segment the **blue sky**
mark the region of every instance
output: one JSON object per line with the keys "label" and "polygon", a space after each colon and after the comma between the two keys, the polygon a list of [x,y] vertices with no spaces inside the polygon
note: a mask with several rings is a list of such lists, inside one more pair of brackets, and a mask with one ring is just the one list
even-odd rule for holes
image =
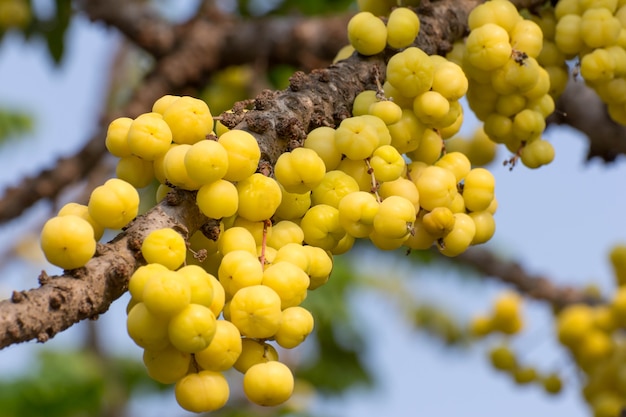
{"label": "blue sky", "polygon": [[[612,165],[584,162],[585,138],[568,128],[551,128],[545,135],[555,145],[556,157],[553,164],[535,171],[519,166],[512,171],[494,163],[499,205],[496,236],[487,245],[494,250],[522,262],[529,271],[546,274],[560,283],[578,285],[593,282],[608,292],[614,287],[606,254],[613,243],[626,240],[625,220],[626,200],[622,191],[626,169],[622,159]],[[415,334],[393,305],[376,293],[354,294],[355,307],[364,323],[372,328],[372,349],[368,354],[374,370],[381,377],[382,387],[372,394],[354,393],[339,401],[320,402],[319,409],[348,417],[433,415],[496,416],[542,416],[565,415],[576,417],[588,414],[573,382],[559,398],[549,398],[536,388],[516,389],[508,379],[490,370],[481,347],[458,353],[447,350],[423,335]],[[18,37],[7,37],[0,50],[0,105],[21,107],[35,115],[37,126],[32,135],[0,150],[0,163],[3,167],[0,183],[2,188],[53,163],[60,156],[72,154],[94,131],[105,87],[107,66],[117,38],[112,31],[79,19],[70,29],[65,64],[60,69],[53,66],[40,44],[26,44]],[[462,318],[487,309],[490,301],[504,287],[494,284],[481,285],[459,280],[456,273],[443,269],[426,268],[417,271],[399,266],[392,273],[407,276],[417,297],[444,303]],[[567,362],[550,338],[549,312],[539,303],[529,302],[526,309],[530,333],[514,343],[527,358],[545,367]],[[118,349],[140,355],[124,333],[124,300],[119,300],[101,320]],[[0,291],[31,288],[41,266],[11,262],[0,285]],[[16,234],[32,229],[47,214],[47,205],[39,204],[21,221],[0,227],[0,245],[6,247]],[[18,370],[38,346],[30,344],[0,350],[0,372]],[[53,339],[52,345],[63,346],[81,337],[79,326]],[[171,406],[173,398],[165,398],[136,406],[151,411],[149,415],[157,417],[164,403]],[[471,131],[475,125],[469,116],[464,131]],[[379,275],[390,275],[389,266],[384,266]],[[573,376],[572,368],[565,368],[565,375]],[[503,160],[508,154],[501,152],[497,160]],[[376,265],[370,265],[368,271],[376,271]]]}

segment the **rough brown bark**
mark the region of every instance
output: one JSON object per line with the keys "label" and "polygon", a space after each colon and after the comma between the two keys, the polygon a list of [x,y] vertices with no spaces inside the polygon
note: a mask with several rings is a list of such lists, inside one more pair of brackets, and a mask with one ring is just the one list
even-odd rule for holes
{"label": "rough brown bark", "polygon": [[128,281],[133,272],[144,263],[140,250],[141,243],[150,231],[166,227],[174,228],[186,238],[208,220],[198,212],[193,192],[173,192],[157,206],[144,215],[140,216],[128,225],[127,229],[109,243],[98,246],[97,254],[84,267],[69,271],[64,271],[63,275],[49,276],[43,271],[39,277],[40,287],[25,291],[14,291],[11,298],[0,302],[0,349],[13,344],[35,339],[40,342],[44,342],[76,323],[87,318],[93,319],[107,311],[111,303],[122,295],[127,289]]}
{"label": "rough brown bark", "polygon": [[[197,213],[191,192],[177,194],[181,202],[176,207],[163,203],[135,221],[113,241],[101,247],[98,255],[84,267],[56,277],[43,276],[41,288],[15,293],[11,300],[0,302],[0,347],[33,339],[44,341],[79,321],[105,312],[113,301],[122,295],[132,272],[142,263],[137,247],[148,232],[159,227],[175,227],[187,234],[195,230],[206,220]],[[297,73],[292,79],[290,88],[281,92],[264,92],[257,97],[251,110],[245,114],[240,110],[225,118],[225,122],[237,128],[251,131],[259,141],[265,163],[272,165],[281,153],[301,143],[306,133],[315,127],[325,125],[333,126],[349,115],[351,103],[357,93],[372,86],[385,69],[384,55],[363,59],[355,56],[344,62],[309,74]],[[235,40],[241,28],[233,28],[228,37],[215,26],[201,21],[187,29],[185,41],[180,48],[172,47],[170,55],[165,53],[126,109],[125,115],[134,116],[148,110],[155,98],[192,86],[213,70],[230,61],[211,54],[220,49],[223,40]],[[467,14],[479,1],[432,0],[422,4],[424,30],[415,43],[430,53],[443,53],[464,33]],[[464,260],[473,264],[486,275],[497,277],[536,297],[563,304],[585,299],[578,293],[557,288],[542,279],[528,281],[518,265],[500,263],[487,252]],[[83,176],[84,172],[77,169],[74,178],[63,178],[48,195],[54,196],[64,185]],[[104,154],[104,134],[102,130],[89,144]],[[22,194],[16,193],[14,197],[23,209],[30,203]],[[0,205],[0,221],[9,218]],[[32,181],[34,189],[44,176],[40,176]],[[290,36],[288,31],[281,31],[281,37]],[[268,42],[277,49],[283,44]],[[288,49],[281,54],[292,55],[293,51]],[[264,49],[262,57],[272,56]],[[162,43],[159,51],[169,49]]]}

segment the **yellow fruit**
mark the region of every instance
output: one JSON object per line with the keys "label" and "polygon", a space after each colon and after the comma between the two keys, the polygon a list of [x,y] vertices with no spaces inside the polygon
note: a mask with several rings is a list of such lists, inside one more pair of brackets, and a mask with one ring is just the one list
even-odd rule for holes
{"label": "yellow fruit", "polygon": [[234,365],[242,351],[242,340],[239,331],[231,322],[224,320],[218,320],[215,334],[211,342],[205,349],[195,353],[195,358],[198,363],[203,369],[215,371],[225,371],[229,369]]}
{"label": "yellow fruit", "polygon": [[234,181],[240,181],[245,179],[252,175],[256,170],[260,159],[260,149],[254,136],[245,131],[239,130],[232,130],[220,135],[218,142],[226,149],[228,156],[228,169],[224,177],[225,180]]}
{"label": "yellow fruit", "polygon": [[241,353],[233,366],[239,372],[244,373],[253,365],[270,361],[278,361],[278,354],[275,348],[266,342],[244,337],[241,339],[242,347]]}
{"label": "yellow fruit", "polygon": [[139,116],[130,124],[127,137],[128,146],[133,154],[143,159],[151,161],[164,154],[169,148],[172,141],[172,133],[168,125],[158,113],[146,113]]}
{"label": "yellow fruit", "polygon": [[91,193],[88,204],[89,215],[99,224],[104,228],[119,229],[125,226],[133,219],[137,216],[139,205],[139,195],[136,189],[130,184],[122,180],[113,178],[105,182],[105,184],[95,188]]}
{"label": "yellow fruit", "polygon": [[187,173],[192,180],[200,184],[207,184],[223,178],[228,169],[228,154],[225,148],[219,142],[212,140],[200,140],[192,145],[185,154],[184,161]]}
{"label": "yellow fruit", "polygon": [[190,304],[191,296],[191,290],[190,283],[181,275],[174,271],[155,271],[146,281],[140,298],[151,313],[166,320],[185,308]]}
{"label": "yellow fruit", "polygon": [[279,328],[280,322],[282,316],[281,307],[281,300],[278,294],[270,287],[263,285],[255,285],[242,288],[234,294],[230,304],[230,321],[238,328],[243,336],[255,338],[268,338],[273,336]]}
{"label": "yellow fruit", "polygon": [[172,228],[165,228],[155,230],[149,233],[144,240],[141,247],[142,254],[148,263],[159,263],[171,270],[175,270],[182,265],[186,256],[186,243],[182,236]]}
{"label": "yellow fruit", "polygon": [[282,193],[277,181],[260,173],[255,173],[248,177],[238,182],[236,186],[239,199],[238,215],[252,221],[260,221],[269,219],[273,216],[281,202],[282,197]]}
{"label": "yellow fruit", "polygon": [[223,407],[228,400],[230,393],[228,383],[224,376],[218,372],[204,370],[197,373],[192,373],[179,380],[176,384],[174,390],[176,399],[179,405],[186,410],[197,413],[203,413],[217,410]]}
{"label": "yellow fruit", "polygon": [[245,394],[249,400],[259,405],[266,406],[275,406],[283,403],[288,400],[293,392],[294,384],[294,378],[292,372],[284,363],[274,361],[256,364],[249,368],[244,375],[243,385]]}
{"label": "yellow fruit", "polygon": [[89,208],[85,205],[71,202],[66,204],[61,208],[57,214],[59,216],[72,215],[76,215],[80,217],[89,222],[93,229],[95,239],[98,240],[103,236],[104,228],[93,219],[89,214]]}
{"label": "yellow fruit", "polygon": [[411,9],[404,7],[398,7],[392,10],[387,21],[387,44],[393,48],[399,49],[410,46],[418,35],[420,27],[420,22],[416,13]]}
{"label": "yellow fruit", "polygon": [[347,30],[350,43],[356,51],[363,55],[374,55],[383,51],[386,45],[387,35],[387,28],[381,19],[368,12],[359,12],[349,20]]}
{"label": "yellow fruit", "polygon": [[216,332],[217,325],[215,316],[211,310],[204,306],[196,304],[190,304],[171,318],[168,325],[168,336],[172,345],[181,351],[191,353],[196,353],[206,348],[211,342]]}
{"label": "yellow fruit", "polygon": [[129,147],[127,137],[130,125],[134,121],[130,118],[126,117],[121,117],[114,120],[109,124],[105,141],[105,145],[108,151],[113,155],[120,158],[129,156],[133,153]]}
{"label": "yellow fruit", "polygon": [[145,349],[143,355],[143,362],[150,377],[155,380],[163,384],[174,384],[186,375],[191,362],[191,354],[182,352],[170,345],[163,350],[155,350]]}
{"label": "yellow fruit", "polygon": [[206,138],[213,130],[214,122],[210,111],[207,104],[203,101],[199,99],[187,96],[183,96],[173,102],[167,107],[163,113],[163,119],[171,129],[172,137],[173,142],[181,144],[193,144]]}
{"label": "yellow fruit", "polygon": [[165,95],[155,101],[152,108],[152,112],[158,113],[162,115],[169,106],[174,102],[180,98],[180,96],[174,95]]}
{"label": "yellow fruit", "polygon": [[93,256],[96,250],[96,241],[94,237],[94,230],[88,221],[76,215],[65,215],[51,218],[43,226],[40,240],[42,249],[47,260],[51,263],[64,269],[72,269],[84,266]]}

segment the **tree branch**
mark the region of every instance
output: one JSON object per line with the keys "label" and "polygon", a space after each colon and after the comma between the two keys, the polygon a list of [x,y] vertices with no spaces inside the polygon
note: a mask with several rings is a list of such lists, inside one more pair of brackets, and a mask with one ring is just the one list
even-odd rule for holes
{"label": "tree branch", "polygon": [[26,291],[14,291],[11,299],[0,301],[0,348],[33,339],[44,342],[76,323],[87,318],[94,319],[99,315],[107,311],[111,303],[118,298],[126,291],[129,278],[138,267],[145,263],[140,253],[141,242],[150,231],[166,227],[172,227],[187,237],[208,220],[197,209],[194,193],[185,192],[174,192],[146,214],[139,217],[129,224],[128,228],[109,243],[99,246],[96,256],[84,267],[69,271],[64,271],[63,275],[49,277],[44,271],[39,277],[40,287]]}
{"label": "tree branch", "polygon": [[[327,59],[343,45],[341,38],[335,37],[339,28],[346,25],[345,17],[333,18],[310,21],[301,18],[288,20],[285,24],[272,26],[270,21],[259,23],[250,21],[248,26],[231,24],[215,27],[207,22],[197,24],[179,40],[185,47],[171,50],[171,54],[163,57],[157,63],[155,68],[140,85],[129,102],[122,111],[103,117],[103,126],[118,115],[134,117],[150,109],[154,101],[163,95],[180,93],[191,87],[198,87],[212,72],[230,65],[252,62],[256,59],[268,57],[275,63],[301,64],[305,61],[311,64]],[[95,166],[106,151],[103,138],[106,134],[106,126],[101,128],[76,155],[58,159],[54,166],[35,175],[22,179],[18,185],[7,188],[0,201],[0,223],[16,218],[40,199],[55,199],[64,188],[85,177],[91,168]],[[300,39],[288,49],[290,35]],[[255,44],[261,45],[257,48],[248,47]],[[308,52],[295,53],[295,49]]]}
{"label": "tree branch", "polygon": [[585,134],[589,140],[589,148],[587,154],[587,161],[597,157],[606,162],[614,162],[619,155],[626,154],[626,126],[619,125],[610,118],[606,107],[597,94],[581,80],[571,80],[568,83],[564,92],[558,100],[556,104],[557,111],[548,120],[553,123],[570,125]]}
{"label": "tree branch", "polygon": [[[174,227],[188,235],[199,228],[206,220],[196,209],[193,192],[179,192],[130,224],[128,228],[109,244],[101,245],[97,256],[84,267],[53,277],[41,276],[39,288],[13,294],[12,299],[0,302],[0,348],[35,338],[43,342],[75,323],[86,318],[94,318],[106,311],[112,302],[124,293],[130,276],[143,262],[139,252],[140,244],[149,231],[162,227]],[[347,60],[310,74],[298,73],[292,77],[290,88],[279,92],[265,91],[257,97],[251,110],[244,114],[242,105],[231,115],[224,115],[224,121],[230,126],[249,131],[257,138],[263,153],[262,170],[272,165],[281,153],[301,143],[308,131],[318,126],[335,125],[350,114],[350,108],[356,94],[375,85],[376,78],[385,73],[384,55],[363,59],[355,55]],[[149,109],[154,99],[198,82],[206,74],[229,61],[211,55],[216,50],[221,50],[223,40],[238,39],[236,34],[241,28],[233,28],[228,38],[209,24],[199,24],[189,31],[185,42],[170,55],[164,56],[125,110],[125,115],[134,116]],[[559,306],[580,301],[590,301],[579,292],[554,286],[545,277],[529,276],[516,263],[503,263],[487,252],[469,251],[457,259],[473,266],[486,275],[499,278],[514,285],[521,291]],[[469,10],[452,12],[460,3],[450,0],[423,2],[426,13],[423,20],[425,26],[429,27],[416,43],[432,54],[436,44],[449,45],[458,37],[467,17],[464,13]],[[104,135],[102,131],[89,144],[104,153]],[[83,175],[77,170],[72,181]],[[0,208],[0,220],[5,218]],[[171,205],[179,199],[179,205]]]}
{"label": "tree branch", "polygon": [[[87,318],[93,318],[109,309],[110,304],[125,292],[131,274],[143,263],[139,250],[144,237],[152,230],[164,227],[172,227],[181,231],[187,237],[208,220],[199,213],[195,201],[195,192],[178,191],[144,215],[132,222],[125,231],[108,244],[101,245],[97,255],[84,267],[53,277],[42,274],[39,288],[21,292],[14,292],[11,299],[0,302],[0,348],[13,344],[33,339],[43,342],[77,322]],[[307,75],[300,74],[298,86],[317,86],[320,77],[325,79],[322,87],[300,90],[294,88],[275,93],[262,95],[257,100],[258,108],[251,110],[252,118],[246,118],[238,128],[248,128],[246,120],[264,120],[270,124],[262,133],[252,132],[257,138],[267,161],[272,164],[289,143],[281,137],[288,125],[274,122],[282,117],[298,118],[296,124],[306,130],[313,122],[334,121],[337,116],[335,108],[348,109],[358,92],[371,86],[382,60],[363,61],[355,57],[339,65]],[[301,130],[296,130],[294,134],[299,135]]]}
{"label": "tree branch", "polygon": [[155,12],[150,3],[124,0],[81,0],[78,7],[93,21],[100,21],[119,30],[127,39],[157,58],[166,54],[176,45],[175,26],[164,20]]}
{"label": "tree branch", "polygon": [[560,309],[568,305],[577,303],[598,304],[604,301],[573,287],[556,285],[546,276],[528,273],[520,264],[514,261],[503,260],[487,249],[474,247],[456,257],[447,259],[467,265],[479,272],[486,277],[498,280],[511,285],[520,293],[535,299],[550,302],[555,308]]}

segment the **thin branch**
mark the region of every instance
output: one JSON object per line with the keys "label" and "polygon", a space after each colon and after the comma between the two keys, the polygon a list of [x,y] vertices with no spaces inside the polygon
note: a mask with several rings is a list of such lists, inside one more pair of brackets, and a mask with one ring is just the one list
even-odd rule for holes
{"label": "thin branch", "polygon": [[80,0],[79,9],[85,13],[91,21],[99,21],[116,28],[129,40],[157,58],[166,54],[176,45],[175,26],[161,18],[152,7],[150,2],[142,2],[122,0]]}
{"label": "thin branch", "polygon": [[[303,19],[291,19],[286,25],[270,26],[265,27],[251,21],[248,26],[223,25],[219,29],[206,23],[196,25],[193,32],[187,32],[183,40],[185,46],[162,58],[151,73],[140,85],[127,105],[119,112],[103,117],[103,126],[119,115],[134,117],[149,110],[155,100],[166,94],[180,93],[191,87],[200,85],[210,73],[229,65],[245,63],[249,59],[254,59],[261,52],[260,48],[244,48],[245,43],[263,45],[269,57],[276,62],[296,63],[298,59],[311,61],[310,53],[314,56],[324,49],[326,55],[315,59],[322,60],[333,50],[337,50],[344,44],[341,40],[332,38],[337,28],[345,25],[341,18],[331,18],[308,22]],[[16,218],[40,199],[55,199],[64,188],[85,177],[91,168],[95,166],[106,151],[104,144],[106,128],[102,127],[75,155],[58,159],[53,167],[46,169],[35,175],[22,179],[20,183],[5,190],[0,202],[0,223]],[[309,52],[297,54],[285,47],[288,43],[285,39],[298,33],[300,49]],[[326,34],[318,39],[307,43],[306,38]],[[245,49],[246,53],[236,60],[236,56]],[[281,42],[274,42],[267,39],[281,39]]]}
{"label": "thin branch", "polygon": [[520,293],[535,299],[550,302],[555,308],[560,309],[568,305],[577,303],[596,304],[601,303],[602,300],[576,288],[568,286],[560,286],[556,284],[549,278],[543,275],[529,273],[518,262],[502,259],[489,250],[482,248],[471,248],[455,258],[445,258],[469,266],[488,278],[495,279],[513,286]]}

